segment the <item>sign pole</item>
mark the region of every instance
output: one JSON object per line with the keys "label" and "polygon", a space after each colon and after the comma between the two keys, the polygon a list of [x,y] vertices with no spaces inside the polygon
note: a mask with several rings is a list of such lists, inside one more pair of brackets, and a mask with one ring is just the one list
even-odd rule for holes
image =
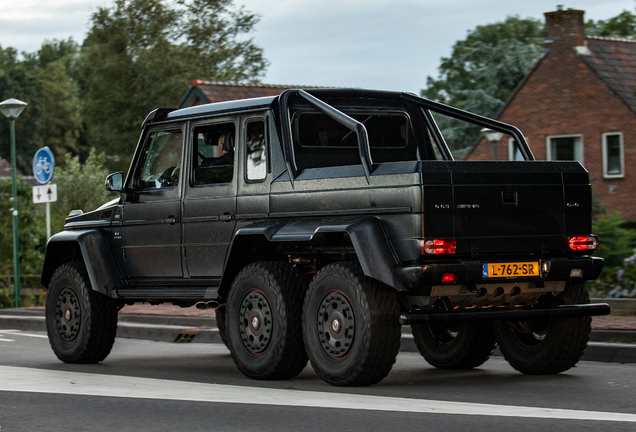
{"label": "sign pole", "polygon": [[50,202],[46,202],[46,233],[47,243],[50,238],[51,236],[50,211]]}

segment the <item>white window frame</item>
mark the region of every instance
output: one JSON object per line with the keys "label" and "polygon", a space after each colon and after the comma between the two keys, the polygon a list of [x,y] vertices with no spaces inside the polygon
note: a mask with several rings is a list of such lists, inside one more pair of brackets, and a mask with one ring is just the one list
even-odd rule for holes
{"label": "white window frame", "polygon": [[[517,149],[514,138],[509,138],[508,141],[508,160],[511,161],[515,161],[514,156],[515,156],[515,152]],[[525,161],[525,159],[523,155],[519,149],[519,154],[522,158],[518,160],[520,161]]]}
{"label": "white window frame", "polygon": [[575,149],[575,157],[578,155],[581,158],[576,158],[583,166],[584,164],[584,149],[583,134],[565,134],[563,135],[550,135],[546,137],[546,160],[550,161],[557,160],[553,158],[551,146],[551,140],[555,138],[578,138],[578,149]]}
{"label": "white window frame", "polygon": [[[602,134],[602,145],[603,167],[603,178],[624,178],[625,174],[624,153],[623,132],[607,132]],[[620,174],[611,174],[607,172],[607,164],[608,160],[607,149],[607,135],[619,135],[620,162],[621,172]]]}

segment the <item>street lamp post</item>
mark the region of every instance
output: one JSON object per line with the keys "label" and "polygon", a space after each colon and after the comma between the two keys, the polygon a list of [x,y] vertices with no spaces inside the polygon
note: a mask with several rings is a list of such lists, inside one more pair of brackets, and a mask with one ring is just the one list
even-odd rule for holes
{"label": "street lamp post", "polygon": [[0,103],[0,111],[9,119],[10,123],[11,151],[12,177],[12,196],[13,242],[14,270],[14,285],[15,307],[20,307],[20,284],[19,261],[18,219],[17,198],[16,167],[15,123],[15,119],[19,116],[27,105],[25,102],[15,99],[9,99]]}
{"label": "street lamp post", "polygon": [[493,153],[493,160],[497,160],[497,147],[496,145],[503,135],[503,133],[492,130],[488,128],[483,128],[481,131],[485,138],[492,143]]}

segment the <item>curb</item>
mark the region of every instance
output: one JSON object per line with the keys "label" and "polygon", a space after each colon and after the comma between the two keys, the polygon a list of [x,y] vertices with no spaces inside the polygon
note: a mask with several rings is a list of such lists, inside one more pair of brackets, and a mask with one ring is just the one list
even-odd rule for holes
{"label": "curb", "polygon": [[[120,315],[118,324],[117,337],[179,343],[222,343],[214,318],[173,317],[148,315]],[[591,338],[582,360],[589,361],[620,363],[636,363],[636,331],[626,330],[592,330]],[[0,310],[0,329],[12,329],[38,331],[46,331],[44,312],[34,311]],[[405,326],[402,332],[400,352],[418,352],[409,327]],[[500,349],[496,349],[493,356],[501,356]]]}

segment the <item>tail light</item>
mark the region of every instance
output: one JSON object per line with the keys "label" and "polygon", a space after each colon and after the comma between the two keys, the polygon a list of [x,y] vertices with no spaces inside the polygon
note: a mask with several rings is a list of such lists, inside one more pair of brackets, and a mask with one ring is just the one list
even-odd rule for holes
{"label": "tail light", "polygon": [[421,239],[421,254],[424,255],[452,254],[456,253],[456,239]]}
{"label": "tail light", "polygon": [[567,238],[568,242],[568,246],[570,250],[575,251],[592,251],[598,249],[598,237],[595,235],[590,235],[588,236],[572,236]]}
{"label": "tail light", "polygon": [[453,273],[444,273],[441,282],[444,283],[455,283],[456,281],[456,275]]}

